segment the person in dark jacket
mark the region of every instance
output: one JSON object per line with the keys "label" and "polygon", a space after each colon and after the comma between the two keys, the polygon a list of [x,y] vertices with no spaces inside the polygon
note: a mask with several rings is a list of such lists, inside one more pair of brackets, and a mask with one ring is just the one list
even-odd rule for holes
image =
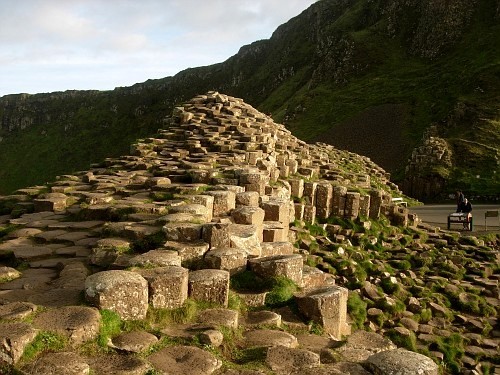
{"label": "person in dark jacket", "polygon": [[470,201],[466,198],[464,198],[464,200],[461,205],[460,210],[460,212],[465,213],[470,213],[472,211],[472,207]]}

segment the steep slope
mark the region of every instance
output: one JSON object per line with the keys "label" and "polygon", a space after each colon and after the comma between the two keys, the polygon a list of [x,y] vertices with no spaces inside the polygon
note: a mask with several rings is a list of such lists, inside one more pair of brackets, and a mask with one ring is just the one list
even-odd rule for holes
{"label": "steep slope", "polygon": [[[172,77],[142,83],[108,92],[71,92],[71,100],[66,93],[0,97],[1,136],[0,162],[5,166],[0,173],[0,191],[6,192],[18,187],[47,179],[55,174],[83,168],[105,155],[114,156],[125,152],[127,143],[134,135],[141,136],[158,127],[174,105],[200,92],[215,89],[241,97],[287,126],[294,134],[307,141],[318,140],[368,156],[391,172],[409,193],[421,198],[429,198],[459,186],[472,194],[496,194],[500,176],[498,146],[500,142],[498,128],[500,101],[500,1],[384,0],[321,0],[277,29],[269,40],[262,40],[241,48],[238,54],[219,64],[185,70]],[[419,162],[430,158],[417,149],[425,143],[425,129],[434,124],[433,136],[442,139],[451,153],[450,164]],[[78,145],[82,139],[92,139],[92,155],[82,151]],[[124,142],[117,139],[115,130],[122,127],[131,135]],[[28,142],[30,155],[25,158],[13,154]],[[53,156],[53,163],[42,162],[47,155]],[[104,142],[105,138],[114,134],[113,142]],[[56,145],[72,145],[61,151]],[[43,132],[44,142],[35,141]]]}

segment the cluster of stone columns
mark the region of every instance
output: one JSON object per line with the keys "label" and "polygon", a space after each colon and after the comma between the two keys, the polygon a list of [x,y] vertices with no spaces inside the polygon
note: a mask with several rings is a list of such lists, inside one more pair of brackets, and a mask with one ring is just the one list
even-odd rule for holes
{"label": "cluster of stone columns", "polygon": [[[317,283],[327,279],[317,270],[304,272],[302,255],[294,254],[293,239],[289,228],[294,219],[312,223],[335,216],[355,219],[360,216],[378,218],[381,213],[394,216],[404,225],[407,221],[407,213],[390,207],[390,196],[373,187],[390,184],[386,173],[368,159],[324,144],[310,145],[296,138],[285,128],[241,100],[214,92],[196,97],[174,110],[170,127],[160,130],[157,137],[141,140],[131,147],[132,155],[110,159],[74,176],[65,176],[61,183],[52,185],[50,192],[33,200],[34,211],[63,212],[75,202],[83,203],[77,211],[82,218],[105,221],[108,237],[100,239],[93,245],[89,259],[94,266],[112,270],[95,273],[86,280],[86,300],[100,308],[116,311],[123,319],[143,319],[150,305],[156,308],[178,308],[189,298],[227,306],[230,276],[249,269],[262,278],[287,277],[302,287],[315,286],[302,298],[323,301],[336,299],[327,312],[303,312],[310,318],[327,325],[336,325],[327,329],[336,336],[345,331],[345,298],[340,298],[335,285]],[[143,254],[131,254],[132,242],[160,234],[165,240],[162,245]],[[354,174],[341,166],[357,163],[368,173]],[[317,287],[328,288],[316,292]],[[127,214],[133,221],[126,221]]]}

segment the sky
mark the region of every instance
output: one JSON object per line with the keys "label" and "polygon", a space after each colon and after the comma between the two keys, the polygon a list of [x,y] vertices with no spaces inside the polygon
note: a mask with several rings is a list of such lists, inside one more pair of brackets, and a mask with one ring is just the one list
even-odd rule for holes
{"label": "sky", "polygon": [[240,47],[258,40],[270,38],[275,29],[310,6],[316,0],[64,0],[0,0],[0,95],[23,93],[38,93],[71,90],[111,90],[118,87],[174,75],[183,69],[222,62],[239,51]]}

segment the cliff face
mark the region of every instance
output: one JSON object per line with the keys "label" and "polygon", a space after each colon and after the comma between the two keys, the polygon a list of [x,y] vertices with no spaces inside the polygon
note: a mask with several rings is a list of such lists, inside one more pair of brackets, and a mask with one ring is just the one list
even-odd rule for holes
{"label": "cliff face", "polygon": [[[6,166],[0,173],[0,192],[39,182],[58,174],[87,167],[89,163],[126,152],[130,141],[155,131],[164,121],[164,113],[169,113],[175,104],[204,91],[217,90],[245,99],[264,112],[270,113],[301,139],[323,141],[356,152],[362,152],[391,172],[401,181],[407,176],[404,171],[413,149],[422,145],[422,135],[427,127],[436,124],[438,135],[454,144],[470,137],[469,128],[475,126],[474,141],[485,146],[483,154],[499,140],[493,134],[499,117],[499,27],[500,1],[388,0],[321,0],[277,29],[269,40],[261,40],[241,48],[238,54],[219,64],[185,70],[172,77],[141,83],[107,92],[85,91],[30,95],[10,95],[0,98],[0,162]],[[457,175],[474,167],[462,161],[473,159],[471,155],[453,161],[448,179],[431,189],[431,197],[447,187],[466,184],[471,189],[491,189],[485,185],[477,186],[466,177],[457,180]],[[465,108],[465,112],[474,114],[465,121],[450,122],[457,108]],[[353,125],[378,130],[358,136]],[[11,156],[20,150],[30,155],[24,160]],[[480,175],[489,176],[491,172],[481,170]],[[46,162],[46,156],[51,155],[53,160]]]}

